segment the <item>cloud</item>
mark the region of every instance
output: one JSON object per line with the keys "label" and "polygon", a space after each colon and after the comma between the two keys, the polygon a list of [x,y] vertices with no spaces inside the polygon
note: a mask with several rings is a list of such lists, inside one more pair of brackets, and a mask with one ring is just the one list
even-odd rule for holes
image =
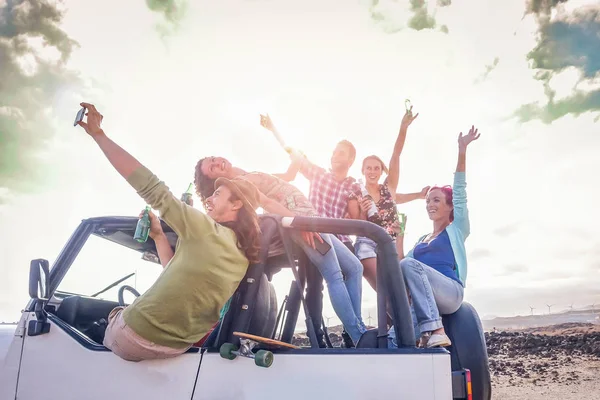
{"label": "cloud", "polygon": [[548,15],[552,9],[561,3],[565,3],[569,0],[531,0],[527,2],[526,9],[526,15],[531,13],[539,15]]}
{"label": "cloud", "polygon": [[15,0],[1,3],[0,10],[0,203],[7,201],[12,191],[21,192],[33,191],[46,177],[52,164],[51,160],[45,159],[44,151],[57,133],[53,128],[53,119],[62,102],[66,101],[67,93],[74,90],[81,82],[79,76],[74,72],[67,69],[66,64],[77,43],[58,27],[64,14],[56,5],[47,1]]}
{"label": "cloud", "polygon": [[498,236],[505,237],[511,235],[516,232],[519,228],[519,224],[517,223],[513,223],[511,224],[506,225],[493,229],[493,233]]}
{"label": "cloud", "polygon": [[523,273],[528,271],[528,267],[526,265],[520,264],[508,264],[510,265],[505,265],[501,270],[497,271],[496,275],[501,276],[508,276],[513,275],[519,273]]}
{"label": "cloud", "polygon": [[490,250],[482,248],[481,248],[473,250],[469,254],[469,260],[477,260],[490,257],[492,254]]}
{"label": "cloud", "polygon": [[[385,33],[395,33],[401,31],[406,27],[418,31],[437,28],[438,26],[435,16],[435,12],[438,8],[451,6],[451,0],[437,0],[437,4],[434,8],[432,15],[428,7],[428,3],[424,0],[410,0],[408,9],[402,4],[395,0],[371,0],[370,8],[371,18],[378,24],[382,25]],[[440,32],[447,34],[450,31],[446,25],[442,25],[438,28]]]}
{"label": "cloud", "polygon": [[152,11],[161,14],[167,22],[167,24],[157,24],[157,29],[162,36],[165,36],[177,30],[187,11],[188,3],[186,0],[146,0],[146,6]]}
{"label": "cloud", "polygon": [[[528,53],[527,58],[531,63],[532,68],[536,70],[536,77],[544,86],[548,100],[545,104],[535,103],[526,104],[517,109],[514,115],[521,121],[536,119],[549,123],[568,114],[579,115],[586,112],[600,111],[600,88],[597,84],[589,90],[582,90],[580,87],[600,76],[600,20],[600,6],[594,5],[580,7],[569,14],[560,6],[567,1],[533,1],[529,3],[526,12],[534,14],[539,25],[537,45]],[[550,82],[553,77],[568,68],[576,68],[580,74],[579,80],[572,89],[571,94],[559,100],[555,99],[556,91],[551,87]],[[552,9],[556,9],[556,16],[552,18]]]}

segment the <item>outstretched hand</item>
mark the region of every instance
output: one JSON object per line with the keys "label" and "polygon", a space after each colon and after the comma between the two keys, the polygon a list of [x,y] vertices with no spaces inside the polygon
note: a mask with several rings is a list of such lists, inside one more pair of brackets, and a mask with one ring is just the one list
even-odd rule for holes
{"label": "outstretched hand", "polygon": [[412,110],[413,106],[411,104],[410,109],[406,110],[406,111],[401,123],[401,128],[408,128],[414,120],[418,117],[419,113],[413,115]]}
{"label": "outstretched hand", "polygon": [[104,135],[101,125],[103,119],[103,115],[98,112],[93,104],[83,102],[79,104],[88,110],[86,114],[87,118],[87,122],[79,121],[78,123],[90,136],[94,137]]}
{"label": "outstretched hand", "polygon": [[276,129],[273,122],[270,117],[269,114],[265,115],[260,114],[260,124],[266,129],[272,132]]}
{"label": "outstretched hand", "polygon": [[476,140],[480,137],[480,133],[478,133],[478,129],[474,128],[474,126],[472,126],[469,131],[468,134],[464,135],[461,131],[458,139],[459,147],[462,149],[466,149],[468,145],[472,142]]}
{"label": "outstretched hand", "polygon": [[428,192],[429,192],[430,188],[430,186],[426,186],[420,191],[419,196],[420,199],[425,199]]}

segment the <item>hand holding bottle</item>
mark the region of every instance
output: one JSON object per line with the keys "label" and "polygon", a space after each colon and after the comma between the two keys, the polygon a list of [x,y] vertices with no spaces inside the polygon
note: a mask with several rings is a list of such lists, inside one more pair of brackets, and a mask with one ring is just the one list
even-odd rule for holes
{"label": "hand holding bottle", "polygon": [[373,200],[370,196],[365,196],[363,197],[362,197],[359,203],[360,210],[361,214],[367,216],[373,216],[368,212],[373,208],[371,207],[376,207]]}
{"label": "hand holding bottle", "polygon": [[398,217],[400,219],[396,221],[391,225],[391,229],[399,236],[402,237],[404,236],[407,218],[405,214],[401,213],[398,213]]}
{"label": "hand holding bottle", "polygon": [[[158,237],[165,234],[164,233],[164,232],[161,225],[160,220],[152,211],[148,211],[148,214],[150,222],[150,227],[149,236],[154,240]],[[144,213],[144,209],[140,213],[139,217],[142,218]]]}

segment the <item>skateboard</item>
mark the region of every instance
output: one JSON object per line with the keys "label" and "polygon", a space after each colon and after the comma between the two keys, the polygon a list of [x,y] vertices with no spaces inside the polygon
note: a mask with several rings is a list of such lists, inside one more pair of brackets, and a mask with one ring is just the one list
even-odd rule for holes
{"label": "skateboard", "polygon": [[254,353],[253,350],[256,345],[261,344],[265,345],[273,349],[287,348],[288,349],[298,349],[299,347],[291,344],[267,338],[240,332],[233,332],[234,336],[240,337],[240,348],[231,343],[224,343],[220,348],[220,356],[225,359],[233,360],[238,356],[254,359],[256,365],[260,367],[268,368],[273,364],[274,356],[271,351],[262,349]]}

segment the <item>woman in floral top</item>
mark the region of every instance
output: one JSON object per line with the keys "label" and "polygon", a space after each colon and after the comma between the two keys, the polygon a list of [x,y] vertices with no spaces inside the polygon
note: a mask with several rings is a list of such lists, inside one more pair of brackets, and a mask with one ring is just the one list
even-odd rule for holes
{"label": "woman in floral top", "polygon": [[[382,227],[395,239],[397,235],[392,226],[398,219],[395,199],[399,176],[399,158],[405,142],[408,126],[417,118],[418,113],[413,116],[412,107],[404,115],[388,169],[380,158],[374,155],[366,157],[363,161],[362,170],[365,180],[365,186],[369,196],[350,195],[353,200],[349,202],[348,211],[351,218],[367,220]],[[369,238],[358,236],[355,245],[355,253],[364,267],[363,274],[373,289],[376,290],[376,251],[377,244]],[[370,216],[369,210],[374,202],[378,211]],[[383,184],[379,184],[380,177],[385,172],[387,176]]]}

